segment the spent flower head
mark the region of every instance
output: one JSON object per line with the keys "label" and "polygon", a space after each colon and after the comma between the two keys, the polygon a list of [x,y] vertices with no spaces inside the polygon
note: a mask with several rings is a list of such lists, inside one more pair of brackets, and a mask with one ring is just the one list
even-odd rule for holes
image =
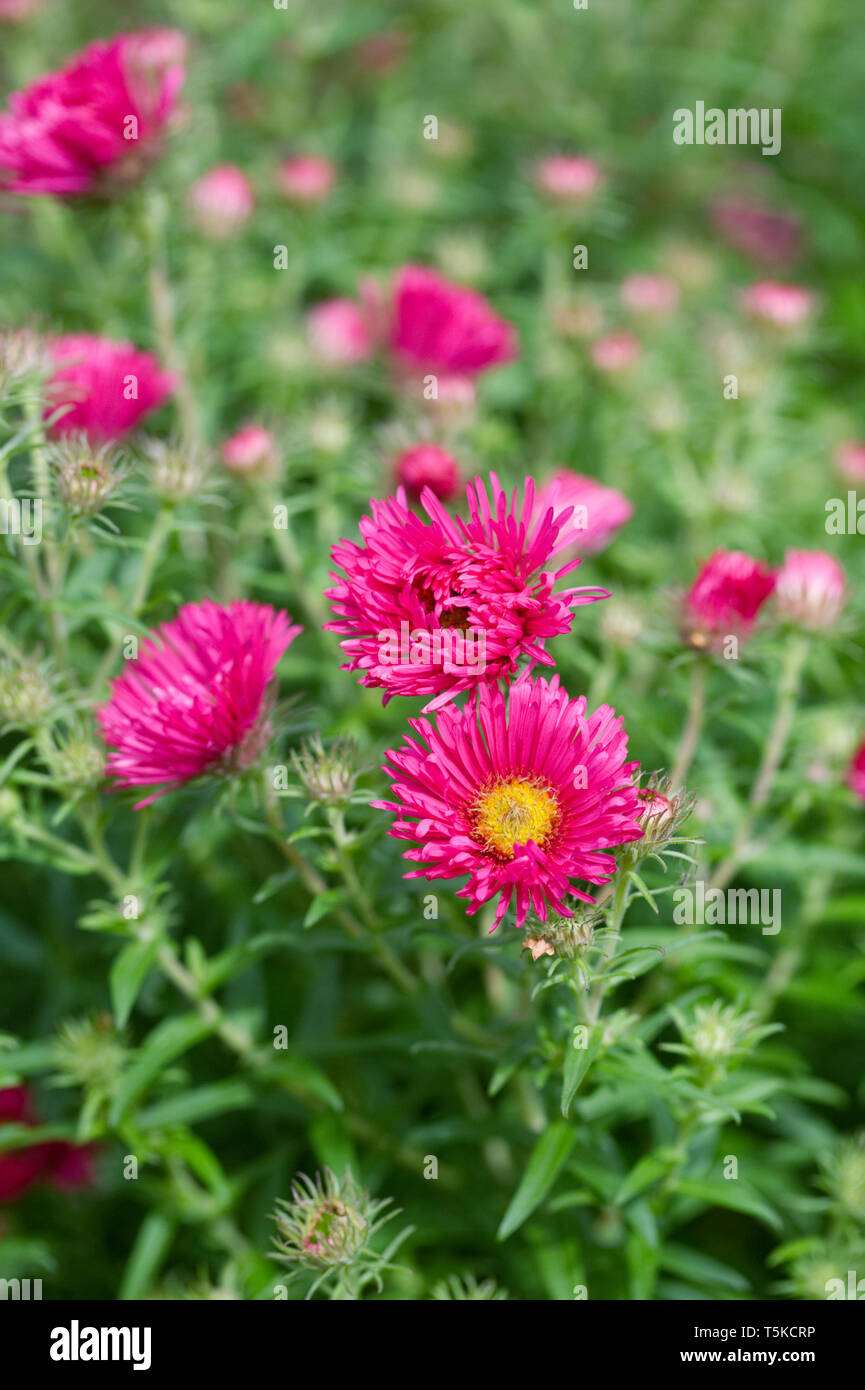
{"label": "spent flower head", "polygon": [[364,1277],[376,1277],[375,1271],[382,1259],[368,1248],[371,1238],[397,1211],[381,1215],[391,1202],[390,1198],[375,1200],[356,1183],[350,1171],[341,1176],[326,1168],[313,1179],[302,1172],[295,1177],[289,1201],[279,1200],[273,1218],[277,1227],[275,1258],[323,1275],[351,1270],[363,1281]]}
{"label": "spent flower head", "polygon": [[109,1091],[125,1063],[126,1049],[115,1030],[110,1015],[98,1014],[86,1018],[69,1020],[60,1026],[54,1046],[54,1060],[57,1071],[56,1084],[63,1086],[79,1086],[91,1090]]}
{"label": "spent flower head", "polygon": [[101,511],[109,499],[131,472],[131,463],[121,463],[118,451],[109,442],[95,447],[84,433],[76,432],[62,437],[50,447],[49,460],[55,479],[57,495],[73,520],[89,517]]}
{"label": "spent flower head", "polygon": [[1,657],[0,662],[0,727],[16,727],[32,728],[37,726],[43,721],[55,698],[55,693],[44,662],[30,658]]}
{"label": "spent flower head", "polygon": [[336,739],[326,746],[322,742],[320,734],[316,733],[312,738],[303,742],[300,753],[292,752],[291,757],[293,765],[311,801],[330,806],[343,805],[349,801],[359,774],[361,770],[358,765],[358,747],[352,739]]}

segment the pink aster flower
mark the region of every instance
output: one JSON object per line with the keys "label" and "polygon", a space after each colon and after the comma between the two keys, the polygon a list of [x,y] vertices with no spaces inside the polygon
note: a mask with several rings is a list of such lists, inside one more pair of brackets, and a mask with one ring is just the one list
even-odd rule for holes
{"label": "pink aster flower", "polygon": [[394,282],[387,345],[398,363],[405,369],[421,373],[444,373],[473,375],[510,360],[517,355],[516,334],[511,325],[496,315],[485,298],[476,291],[453,284],[435,272],[423,267],[408,265],[399,271]]}
{"label": "pink aster flower", "polygon": [[575,879],[598,885],[608,882],[616,868],[610,848],[641,838],[639,793],[633,778],[639,764],[626,762],[627,739],[622,720],[608,704],[587,716],[585,697],[570,699],[555,676],[549,681],[524,675],[511,687],[507,700],[498,686],[483,686],[464,708],[450,707],[438,713],[436,725],[424,718],[408,720],[417,738],[406,738],[403,748],[390,752],[384,769],[392,781],[393,800],[372,804],[397,815],[389,834],[420,843],[403,856],[423,866],[405,875],[430,879],[470,876],[457,895],[469,900],[469,915],[500,894],[493,930],[515,899],[517,928],[523,926],[529,907],[545,922],[548,909],[572,917],[566,896],[592,903],[592,896],[572,884]]}
{"label": "pink aster flower", "polygon": [[285,159],[279,167],[277,174],[278,187],[289,200],[299,204],[310,205],[320,203],[328,196],[336,181],[336,171],[332,162],[323,156],[311,155],[297,155]]}
{"label": "pink aster flower", "polygon": [[629,499],[617,490],[603,486],[595,479],[563,469],[556,472],[550,480],[537,491],[534,516],[539,517],[550,507],[556,515],[568,508],[571,513],[569,520],[560,530],[554,553],[589,555],[604,549],[616,533],[632,517],[634,509]]}
{"label": "pink aster flower", "polygon": [[312,308],[307,315],[307,333],[312,354],[322,365],[335,367],[350,366],[366,361],[374,354],[376,347],[374,333],[367,314],[362,306],[350,298],[334,298],[322,302]]}
{"label": "pink aster flower", "polygon": [[620,288],[620,296],[625,306],[637,313],[662,317],[674,311],[679,303],[679,287],[672,278],[664,275],[632,274],[623,281]]}
{"label": "pink aster flower", "polygon": [[722,199],[715,203],[710,210],[712,219],[724,240],[731,246],[754,261],[768,265],[783,265],[795,260],[801,248],[801,225],[798,218],[788,213],[779,213],[755,203],[732,197]]}
{"label": "pink aster flower", "polygon": [[284,612],[251,601],[236,601],[225,607],[206,600],[182,606],[174,620],[158,628],[123,675],[112,682],[112,697],[97,712],[109,754],[107,769],[119,788],[158,786],[162,788],[135,806],[140,809],[168,791],[206,773],[225,773],[251,765],[267,744],[277,662],[300,631]]}
{"label": "pink aster flower", "polygon": [[584,201],[596,191],[602,180],[601,169],[595,161],[586,157],[562,155],[553,155],[542,160],[534,167],[533,176],[535,185],[552,200],[566,203]]}
{"label": "pink aster flower", "polygon": [[116,440],[129,433],[144,415],[160,407],[174,389],[174,378],[163,370],[151,354],[137,349],[129,342],[118,342],[86,334],[71,334],[54,339],[50,344],[50,353],[57,366],[47,388],[50,403],[46,415],[66,404],[73,406],[52,426],[52,433],[58,435],[83,431],[93,443]]}
{"label": "pink aster flower", "polygon": [[774,601],[779,614],[802,628],[815,630],[830,627],[837,619],[844,604],[846,593],[845,574],[840,564],[827,552],[791,550],[786,553],[784,563],[775,576]]}
{"label": "pink aster flower", "polygon": [[163,133],[175,109],[178,94],[184,80],[185,38],[175,30],[157,29],[122,35],[89,45],[61,70],[44,77],[10,98],[10,111],[0,114],[0,188],[23,195],[51,194],[56,196],[103,195],[136,180],[160,151]]}
{"label": "pink aster flower", "polygon": [[865,740],[863,740],[854,755],[849,766],[847,774],[847,784],[859,798],[865,801]]}
{"label": "pink aster flower", "polygon": [[638,340],[630,332],[623,331],[610,334],[594,342],[591,347],[590,354],[594,367],[607,374],[614,374],[625,371],[632,367],[640,357],[642,349]]}
{"label": "pink aster flower", "polygon": [[816,307],[816,296],[809,290],[801,286],[765,280],[751,285],[742,296],[742,306],[751,316],[771,326],[786,330],[801,326],[810,318]]}
{"label": "pink aster flower", "polygon": [[467,488],[469,519],[453,518],[429,488],[419,499],[428,521],[408,508],[404,492],[371,504],[372,515],[361,519],[362,546],[345,540],[333,548],[333,560],[345,570],[345,577],[332,573],[336,587],[326,592],[338,620],[325,626],[347,638],[341,644],[348,659],[342,669],[361,671],[360,684],[384,689],[384,704],[395,695],[434,697],[425,708],[431,711],[479,682],[511,677],[524,657],[530,665],[555,663],[545,650],[546,639],[571,630],[574,607],[609,596],[602,588],[579,588],[553,592],[556,581],[581,563],[575,558],[555,571],[546,568],[570,511],[533,518],[535,503],[533,479],[527,479],[523,498],[518,502],[516,489],[509,499],[493,473],[491,502],[479,476]]}
{"label": "pink aster flower", "polygon": [[865,483],[865,443],[854,441],[844,441],[838,447],[836,455],[836,467],[839,474],[846,480],[857,484]]}
{"label": "pink aster flower", "polygon": [[[66,1191],[90,1184],[93,1179],[92,1160],[96,1145],[77,1146],[65,1141],[51,1141],[31,1145],[0,1155],[0,1204],[11,1203],[37,1183],[44,1182]],[[14,1124],[32,1127],[37,1124],[31,1092],[24,1085],[0,1089],[0,1124]]]}
{"label": "pink aster flower", "polygon": [[395,459],[394,472],[398,486],[404,487],[407,493],[416,500],[420,497],[425,487],[429,487],[434,494],[445,501],[459,492],[461,482],[459,464],[453,456],[437,444],[426,443],[405,450]]}
{"label": "pink aster flower", "polygon": [[744,637],[752,630],[760,609],[774,588],[774,576],[763,564],[742,552],[717,550],[702,567],[686,597],[684,608],[684,635],[691,645],[701,649],[716,644],[718,639],[731,635]]}
{"label": "pink aster flower", "polygon": [[223,443],[220,454],[223,464],[233,472],[249,476],[272,477],[278,469],[279,456],[276,443],[271,432],[261,425],[252,422],[242,427]]}
{"label": "pink aster flower", "polygon": [[194,223],[203,234],[214,240],[228,240],[248,221],[254,210],[255,196],[247,175],[238,167],[227,163],[215,167],[200,177],[192,186],[189,193],[189,206]]}

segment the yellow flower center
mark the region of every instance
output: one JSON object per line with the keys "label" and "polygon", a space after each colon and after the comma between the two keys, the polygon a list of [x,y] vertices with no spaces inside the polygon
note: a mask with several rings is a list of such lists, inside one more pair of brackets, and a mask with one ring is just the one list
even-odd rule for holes
{"label": "yellow flower center", "polygon": [[524,777],[512,777],[499,781],[477,799],[471,812],[475,837],[490,851],[507,859],[513,859],[515,845],[532,841],[541,848],[548,840],[557,822],[559,813],[558,802],[551,788],[541,780]]}

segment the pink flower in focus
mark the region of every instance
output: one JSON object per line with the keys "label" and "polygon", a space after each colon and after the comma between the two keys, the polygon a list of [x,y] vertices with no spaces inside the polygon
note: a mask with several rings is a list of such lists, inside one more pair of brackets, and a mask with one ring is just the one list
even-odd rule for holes
{"label": "pink flower in focus", "polygon": [[213,240],[228,240],[248,221],[254,210],[255,199],[252,187],[247,177],[241,169],[231,164],[216,166],[192,184],[189,194],[189,207],[194,222],[199,231]]}
{"label": "pink flower in focus", "polygon": [[742,296],[742,304],[745,310],[754,317],[775,327],[789,329],[801,326],[815,312],[816,298],[810,290],[800,286],[769,281],[760,281],[750,286]]}
{"label": "pink flower in focus", "polygon": [[672,278],[662,275],[634,274],[625,278],[620,288],[620,296],[624,304],[634,312],[660,316],[668,315],[677,308],[679,300],[679,288]]}
{"label": "pink flower in focus", "polygon": [[206,600],[184,605],[172,621],[161,626],[143,643],[138,659],[129,662],[126,672],[112,682],[112,697],[97,712],[109,754],[107,769],[119,788],[157,786],[161,788],[136,805],[136,810],[179,786],[206,773],[226,773],[252,764],[267,743],[276,667],[285,650],[301,630],[281,611],[250,601],[236,601],[225,607]]}
{"label": "pink flower in focus", "polygon": [[374,807],[397,814],[389,834],[420,843],[403,856],[423,866],[404,876],[430,879],[470,877],[457,896],[467,899],[469,916],[499,894],[494,930],[515,898],[516,926],[521,928],[530,908],[545,922],[548,909],[572,917],[566,896],[592,903],[592,897],[571,881],[606,884],[616,869],[611,847],[641,838],[638,791],[633,778],[639,764],[626,762],[627,739],[622,720],[608,704],[587,716],[585,697],[570,699],[555,675],[551,681],[522,675],[511,688],[507,700],[498,686],[482,686],[465,707],[440,710],[435,724],[424,718],[408,720],[415,735],[389,754],[384,770],[392,780],[392,800],[372,803]]}
{"label": "pink flower in focus", "polygon": [[312,308],[307,315],[307,332],[312,354],[322,365],[338,367],[354,365],[368,360],[375,353],[375,341],[367,313],[357,302],[349,298],[334,298],[322,302]]}
{"label": "pink flower in focus", "polygon": [[[50,1141],[0,1154],[0,1204],[6,1204],[15,1200],[36,1183],[46,1181],[59,1188],[69,1190],[90,1184],[93,1180],[92,1159],[96,1145],[75,1146],[66,1141]],[[24,1085],[0,1089],[0,1124],[15,1124],[31,1127],[36,1124],[30,1091]]]}
{"label": "pink flower in focus", "polygon": [[255,423],[249,423],[236,432],[223,443],[220,454],[221,460],[228,469],[239,474],[273,477],[278,467],[279,457],[276,443],[270,431]]}
{"label": "pink flower in focus", "polygon": [[516,334],[511,325],[494,314],[486,299],[476,291],[457,286],[428,268],[409,265],[399,271],[394,282],[388,342],[391,351],[403,367],[421,372],[466,374],[473,375],[512,359],[517,353]]}
{"label": "pink flower in focus", "polygon": [[158,29],[123,35],[91,44],[57,72],[44,77],[10,98],[10,110],[0,114],[0,189],[26,195],[50,194],[63,197],[107,193],[136,180],[159,152],[163,133],[176,107],[177,96],[185,78],[185,39],[178,31]]}
{"label": "pink flower in focus", "polygon": [[322,202],[330,192],[336,180],[336,171],[331,161],[321,156],[311,155],[300,155],[287,158],[280,165],[277,174],[278,186],[288,199],[296,203],[309,205]]}
{"label": "pink flower in focus", "polygon": [[155,358],[128,342],[118,342],[86,334],[71,334],[56,338],[50,344],[50,353],[57,367],[47,387],[50,403],[46,416],[65,403],[73,406],[50,429],[54,436],[83,431],[92,442],[117,440],[129,433],[144,415],[160,407],[174,389],[174,378],[162,369]]}
{"label": "pink flower in focus", "polygon": [[439,499],[447,500],[459,491],[461,482],[459,464],[453,456],[436,444],[420,444],[404,451],[396,458],[394,472],[398,486],[404,487],[409,495],[417,500],[427,486]]}
{"label": "pink flower in focus", "polygon": [[863,740],[852,759],[847,772],[847,784],[859,798],[865,801],[865,740]]}
{"label": "pink flower in focus", "polygon": [[567,508],[573,509],[570,518],[561,530],[553,553],[589,555],[604,549],[616,533],[633,515],[633,505],[621,492],[604,486],[592,478],[561,469],[538,490],[535,503],[534,519],[539,519],[550,507],[556,515]]}
{"label": "pink flower in focus", "polygon": [[360,520],[362,546],[345,540],[333,548],[333,560],[345,570],[345,577],[334,574],[335,587],[326,593],[338,618],[326,627],[346,638],[341,644],[348,658],[343,669],[361,671],[360,684],[385,689],[384,704],[395,695],[434,697],[426,709],[434,709],[481,681],[493,682],[513,675],[523,657],[530,663],[555,664],[545,650],[546,639],[571,630],[574,607],[608,596],[602,588],[579,588],[553,593],[556,581],[581,563],[574,559],[554,572],[547,566],[568,512],[554,520],[549,512],[535,520],[534,480],[527,479],[523,498],[508,497],[493,474],[491,501],[481,478],[467,486],[469,520],[452,517],[429,488],[420,497],[428,522],[407,507],[404,493],[371,503],[371,515]]}
{"label": "pink flower in focus", "polygon": [[581,201],[591,196],[599,187],[602,177],[600,168],[592,159],[577,156],[555,155],[542,160],[535,166],[533,175],[536,186],[550,198],[560,202]]}
{"label": "pink flower in focus", "polygon": [[836,455],[836,465],[838,473],[846,480],[857,484],[865,482],[865,443],[853,441],[846,441],[839,445]]}
{"label": "pink flower in focus", "polygon": [[779,614],[801,627],[815,630],[830,627],[837,619],[845,602],[846,584],[844,571],[838,562],[826,552],[790,550],[786,554],[784,563],[775,576],[774,600]]}
{"label": "pink flower in focus", "polygon": [[592,344],[590,351],[592,361],[596,368],[602,372],[615,374],[626,370],[633,366],[640,357],[642,349],[637,339],[630,333],[623,331],[603,337]]}
{"label": "pink flower in focus", "polygon": [[729,245],[754,261],[768,265],[782,265],[790,263],[796,259],[801,247],[801,224],[793,214],[784,214],[735,198],[727,198],[716,202],[711,209],[712,220],[723,238]]}
{"label": "pink flower in focus", "polygon": [[775,577],[765,566],[743,552],[717,550],[702,567],[686,597],[684,615],[686,640],[699,649],[716,644],[717,640],[730,635],[747,636],[753,627],[760,609],[773,590]]}

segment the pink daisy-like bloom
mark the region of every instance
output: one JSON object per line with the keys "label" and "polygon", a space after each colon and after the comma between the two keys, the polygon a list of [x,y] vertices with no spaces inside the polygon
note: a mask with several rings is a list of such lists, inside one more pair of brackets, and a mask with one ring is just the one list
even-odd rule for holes
{"label": "pink daisy-like bloom", "polygon": [[679,300],[679,287],[672,278],[664,275],[634,274],[625,278],[620,288],[620,296],[625,306],[637,313],[661,317],[673,312],[677,308]]}
{"label": "pink daisy-like bloom", "polygon": [[404,876],[431,879],[470,876],[457,895],[469,900],[469,915],[499,894],[494,930],[514,899],[517,928],[522,927],[530,907],[543,922],[549,908],[565,916],[574,915],[566,896],[592,903],[592,896],[572,884],[575,879],[598,885],[608,882],[616,869],[611,847],[642,838],[635,762],[627,763],[627,739],[622,720],[607,704],[587,716],[585,697],[570,699],[555,676],[549,681],[524,675],[512,685],[507,699],[498,686],[483,686],[464,708],[450,707],[439,712],[436,725],[424,718],[408,720],[417,738],[407,737],[401,749],[389,752],[385,770],[392,782],[393,799],[372,804],[397,815],[389,834],[420,843],[403,856],[423,866]]}
{"label": "pink daisy-like bloom", "polygon": [[264,427],[253,422],[242,427],[223,443],[220,453],[221,460],[230,471],[248,476],[273,477],[278,468],[279,456],[276,443],[271,432]]}
{"label": "pink daisy-like bloom", "polygon": [[342,669],[361,671],[362,685],[384,688],[384,704],[395,695],[434,697],[425,709],[432,710],[480,682],[512,677],[522,659],[551,666],[555,663],[545,650],[546,640],[571,630],[574,607],[609,596],[602,588],[579,588],[553,593],[555,582],[581,563],[575,558],[555,571],[546,568],[561,531],[570,518],[567,510],[554,519],[551,508],[536,518],[534,482],[527,478],[523,499],[508,495],[491,474],[491,502],[481,477],[467,485],[469,520],[452,517],[428,487],[419,500],[428,520],[408,508],[404,492],[371,504],[372,515],[361,519],[362,546],[346,540],[333,547],[333,558],[346,575],[332,574],[336,586],[326,593],[338,618],[325,626],[345,638],[341,645],[348,658]]}
{"label": "pink daisy-like bloom", "polygon": [[[11,1203],[36,1184],[44,1181],[61,1190],[69,1191],[92,1184],[93,1178],[93,1157],[97,1146],[89,1144],[77,1146],[65,1141],[51,1141],[36,1144],[0,1155],[0,1204]],[[31,1092],[25,1085],[0,1089],[0,1124],[15,1124],[33,1127],[36,1123]]]}
{"label": "pink daisy-like bloom", "polygon": [[456,459],[438,444],[425,443],[405,450],[395,459],[394,472],[398,486],[404,487],[411,497],[419,499],[425,487],[429,487],[436,496],[445,501],[459,492],[461,481],[459,465]]}
{"label": "pink daisy-like bloom", "polygon": [[742,295],[742,307],[753,317],[771,326],[786,330],[800,327],[811,317],[816,307],[816,296],[806,287],[766,280],[758,282],[750,286]]}
{"label": "pink daisy-like bloom", "polygon": [[314,306],[307,315],[307,333],[311,351],[315,359],[323,365],[335,367],[350,366],[366,361],[374,355],[376,348],[374,333],[365,309],[355,301],[347,297],[329,299]]}
{"label": "pink daisy-like bloom", "polygon": [[135,806],[136,810],[172,790],[206,773],[226,773],[250,766],[266,746],[274,691],[276,665],[300,630],[284,612],[250,601],[236,601],[225,607],[206,600],[182,606],[175,619],[159,627],[143,645],[137,659],[129,662],[126,672],[112,682],[112,697],[96,712],[110,753],[106,769],[118,788],[161,787]]}
{"label": "pink daisy-like bloom", "polygon": [[723,238],[729,245],[754,261],[767,265],[784,265],[795,260],[801,248],[802,231],[799,219],[791,214],[779,213],[765,207],[736,198],[724,198],[714,204],[710,210],[713,222]]}
{"label": "pink daisy-like bloom", "polygon": [[580,156],[554,155],[541,160],[534,168],[533,177],[536,187],[554,201],[566,203],[583,201],[591,196],[598,188],[602,179],[601,169],[596,162],[589,158]]}
{"label": "pink daisy-like bloom", "polygon": [[513,327],[494,313],[485,297],[476,291],[453,284],[435,272],[423,267],[408,265],[399,270],[394,282],[388,332],[388,346],[399,365],[408,371],[474,375],[510,360],[517,355],[517,339]]}
{"label": "pink daisy-like bloom", "polygon": [[228,240],[249,220],[255,208],[255,195],[247,176],[239,167],[225,163],[212,169],[200,177],[192,186],[189,193],[189,206],[194,223],[203,234],[214,240]]}
{"label": "pink daisy-like bloom", "polygon": [[50,344],[50,354],[57,366],[47,388],[50,405],[46,412],[48,416],[61,405],[72,405],[50,429],[55,436],[83,431],[93,443],[120,439],[131,431],[145,415],[161,406],[174,388],[174,378],[162,369],[155,358],[128,342],[118,342],[87,334],[71,334],[56,338]]}
{"label": "pink daisy-like bloom", "polygon": [[852,757],[847,773],[847,784],[859,798],[865,801],[865,741],[864,739]]}
{"label": "pink daisy-like bloom", "polygon": [[24,195],[47,194],[64,197],[106,194],[137,180],[160,150],[163,133],[176,108],[177,97],[185,77],[186,41],[177,30],[157,29],[122,35],[89,45],[58,72],[47,75],[10,98],[10,111],[0,114],[0,189]]}
{"label": "pink daisy-like bloom", "polygon": [[844,441],[838,447],[835,460],[838,473],[846,480],[855,483],[865,483],[865,443],[856,441]]}
{"label": "pink daisy-like bloom", "polygon": [[846,578],[841,566],[828,552],[791,550],[786,553],[784,563],[775,575],[774,601],[778,614],[804,629],[815,630],[827,628],[835,623],[843,607],[846,595]]}
{"label": "pink daisy-like bloom", "polygon": [[299,204],[308,205],[320,203],[328,196],[336,181],[336,171],[332,162],[323,156],[311,155],[297,155],[285,159],[278,168],[277,183],[280,190],[289,200]]}
{"label": "pink daisy-like bloom", "polygon": [[628,498],[616,489],[605,487],[593,478],[578,474],[562,468],[538,490],[535,505],[535,518],[551,507],[555,514],[571,508],[570,518],[560,532],[554,553],[589,555],[604,549],[623,525],[632,517],[634,509]]}
{"label": "pink daisy-like bloom", "polygon": [[699,649],[714,645],[720,639],[729,635],[746,637],[753,628],[760,609],[773,590],[775,579],[770,570],[757,560],[742,552],[717,550],[702,567],[686,597],[684,608],[684,635],[689,643]]}
{"label": "pink daisy-like bloom", "polygon": [[642,350],[639,342],[630,332],[622,331],[605,336],[593,343],[590,350],[591,360],[597,369],[608,374],[614,374],[626,371],[634,365],[641,355]]}

